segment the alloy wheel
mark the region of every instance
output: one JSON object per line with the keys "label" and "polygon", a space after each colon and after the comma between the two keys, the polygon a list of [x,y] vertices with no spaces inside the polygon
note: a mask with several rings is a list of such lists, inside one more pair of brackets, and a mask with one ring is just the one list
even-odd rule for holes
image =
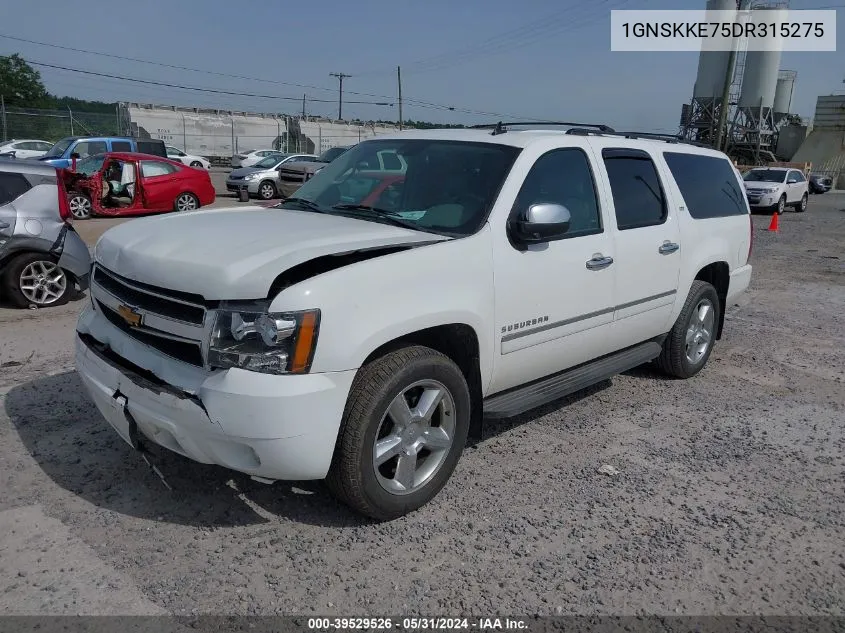
{"label": "alloy wheel", "polygon": [[55,263],[45,260],[39,260],[26,265],[19,276],[19,288],[24,297],[33,304],[40,306],[45,306],[57,302],[64,294],[67,287],[67,277],[63,270]]}
{"label": "alloy wheel", "polygon": [[403,495],[417,491],[430,481],[444,462],[452,447],[456,430],[455,403],[453,396],[442,383],[432,380],[423,380],[406,387],[393,399],[381,421],[377,431],[373,449],[373,464],[378,482],[389,493]]}

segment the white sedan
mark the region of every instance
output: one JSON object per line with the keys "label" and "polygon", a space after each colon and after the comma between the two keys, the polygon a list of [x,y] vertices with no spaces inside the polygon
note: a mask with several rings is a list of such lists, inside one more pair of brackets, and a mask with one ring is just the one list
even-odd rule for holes
{"label": "white sedan", "polygon": [[267,149],[259,149],[257,150],[250,150],[233,155],[231,161],[231,165],[234,169],[252,166],[266,158],[272,155],[281,155],[284,153],[277,150]]}
{"label": "white sedan", "polygon": [[177,148],[172,146],[166,146],[167,156],[169,159],[181,162],[186,165],[197,168],[209,169],[210,163],[208,160],[202,157],[188,154]]}
{"label": "white sedan", "polygon": [[33,139],[24,139],[16,140],[14,139],[0,144],[0,155],[9,155],[18,159],[26,159],[37,158],[44,155],[52,148],[53,144],[48,141]]}

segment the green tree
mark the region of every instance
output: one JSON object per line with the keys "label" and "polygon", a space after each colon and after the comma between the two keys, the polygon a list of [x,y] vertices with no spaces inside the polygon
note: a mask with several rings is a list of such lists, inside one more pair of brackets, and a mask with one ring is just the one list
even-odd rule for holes
{"label": "green tree", "polygon": [[31,66],[17,53],[10,56],[0,56],[0,93],[3,97],[6,105],[25,107],[42,107],[48,103],[49,95],[41,80],[40,73]]}

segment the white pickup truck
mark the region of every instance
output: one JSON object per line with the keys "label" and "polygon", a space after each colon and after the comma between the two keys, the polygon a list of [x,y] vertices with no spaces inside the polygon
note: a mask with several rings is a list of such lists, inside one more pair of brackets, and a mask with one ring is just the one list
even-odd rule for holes
{"label": "white pickup truck", "polygon": [[[482,129],[411,131],[364,141],[325,167],[291,198],[272,208],[211,210],[138,219],[107,231],[95,246],[90,303],[77,321],[76,364],[86,388],[108,422],[135,448],[156,444],[203,463],[217,464],[264,481],[326,479],[337,498],[376,520],[390,520],[425,505],[447,483],[469,435],[484,417],[512,416],[557,399],[613,375],[652,361],[672,377],[690,378],[703,368],[723,327],[725,309],[750,285],[752,226],[743,183],[727,157],[720,152],[670,140],[618,133],[604,126],[500,124]],[[396,152],[404,170],[378,172],[385,152]]]}

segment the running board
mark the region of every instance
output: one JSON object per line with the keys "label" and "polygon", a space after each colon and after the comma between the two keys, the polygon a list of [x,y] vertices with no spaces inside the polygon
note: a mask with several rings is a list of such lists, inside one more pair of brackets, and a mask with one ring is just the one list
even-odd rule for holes
{"label": "running board", "polygon": [[661,345],[654,341],[649,341],[549,377],[485,399],[483,404],[484,416],[491,419],[509,418],[557,400],[621,373],[648,362],[660,355]]}

